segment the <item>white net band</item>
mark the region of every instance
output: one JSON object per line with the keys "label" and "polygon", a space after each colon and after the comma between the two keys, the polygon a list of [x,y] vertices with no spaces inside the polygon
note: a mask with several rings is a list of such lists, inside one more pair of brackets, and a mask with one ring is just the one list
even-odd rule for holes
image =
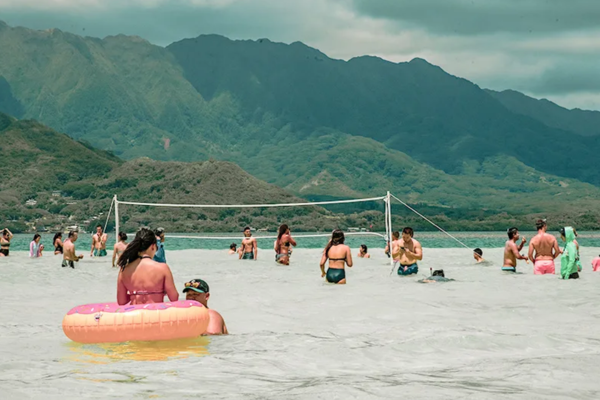
{"label": "white net band", "polygon": [[262,208],[285,207],[314,206],[325,205],[342,204],[378,201],[384,200],[387,197],[376,197],[374,198],[353,199],[347,200],[325,201],[317,202],[295,203],[273,204],[250,204],[226,205],[204,204],[173,204],[151,203],[129,202],[116,200],[118,204],[134,205],[139,206],[167,207],[182,208]]}

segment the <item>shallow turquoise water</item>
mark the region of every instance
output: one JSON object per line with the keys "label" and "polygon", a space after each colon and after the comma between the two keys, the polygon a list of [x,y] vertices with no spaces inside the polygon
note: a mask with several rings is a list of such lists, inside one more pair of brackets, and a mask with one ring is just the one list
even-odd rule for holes
{"label": "shallow turquoise water", "polygon": [[[507,238],[505,232],[451,232],[450,234],[470,248],[496,248],[503,247]],[[167,250],[203,249],[210,250],[227,249],[231,243],[241,243],[241,235],[238,240],[193,239],[173,238],[168,236],[165,245]],[[420,241],[423,247],[430,248],[452,248],[463,247],[457,241],[440,232],[417,232],[414,238]],[[361,244],[365,244],[370,248],[381,248],[385,247],[385,241],[380,236],[348,236],[345,242],[353,248],[358,248]],[[327,237],[309,238],[303,238],[302,235],[311,235],[311,233],[293,234],[298,243],[298,248],[304,248],[311,249],[324,247],[328,241]],[[600,247],[600,232],[580,232],[578,239],[580,245],[588,247]],[[12,242],[11,251],[27,251],[34,234],[16,234]],[[91,234],[81,234],[76,244],[77,250],[82,251],[89,250],[91,246]],[[259,240],[259,248],[271,249],[274,239],[260,239],[261,236],[274,236],[275,232],[255,235]],[[205,236],[238,237],[238,233],[232,234],[200,233],[198,234],[171,234],[175,236]],[[53,233],[42,234],[42,242],[48,250],[53,249],[52,244]],[[109,248],[113,247],[115,237],[114,233],[109,233]],[[535,232],[524,232],[520,235],[530,238],[535,235]],[[63,239],[68,235],[64,234]]]}

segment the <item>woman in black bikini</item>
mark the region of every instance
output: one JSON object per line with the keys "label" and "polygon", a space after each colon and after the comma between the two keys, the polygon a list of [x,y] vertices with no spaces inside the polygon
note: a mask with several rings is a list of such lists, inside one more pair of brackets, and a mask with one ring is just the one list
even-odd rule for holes
{"label": "woman in black bikini", "polygon": [[171,271],[167,264],[152,261],[157,249],[156,237],[153,231],[147,228],[141,228],[133,240],[122,253],[117,263],[120,268],[117,286],[117,301],[119,305],[132,304],[160,303],[164,301],[165,293],[171,301],[177,301],[179,297]]}
{"label": "woman in black bikini", "polygon": [[[331,239],[324,250],[320,265],[322,277],[326,277],[327,282],[338,284],[346,284],[345,265],[352,268],[353,264],[350,247],[344,244],[344,232],[338,229],[333,231]],[[325,264],[329,259],[329,266],[326,273],[325,270]]]}
{"label": "woman in black bikini", "polygon": [[278,233],[278,237],[275,243],[274,249],[276,254],[275,255],[275,259],[277,263],[285,265],[289,265],[290,259],[291,250],[291,246],[296,246],[297,244],[291,236],[290,230],[287,224],[282,224],[279,228]]}
{"label": "woman in black bikini", "polygon": [[62,234],[63,233],[59,232],[54,235],[53,244],[55,248],[54,255],[63,254],[63,249]]}

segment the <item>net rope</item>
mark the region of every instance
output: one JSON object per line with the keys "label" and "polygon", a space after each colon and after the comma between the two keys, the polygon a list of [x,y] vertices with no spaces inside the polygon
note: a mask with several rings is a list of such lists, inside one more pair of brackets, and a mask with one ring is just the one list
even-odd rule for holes
{"label": "net rope", "polygon": [[383,196],[381,197],[341,200],[316,202],[294,203],[270,204],[242,204],[226,205],[204,204],[177,204],[155,203],[147,203],[122,201],[116,200],[120,204],[143,206],[165,207],[184,208],[263,208],[286,207],[315,206],[323,205],[342,204],[378,201],[385,199],[387,197]]}
{"label": "net rope", "polygon": [[436,224],[403,201],[399,199],[399,198],[392,194],[391,196],[396,200],[423,219],[432,225],[440,231],[448,236],[460,244],[464,247],[470,250],[471,250],[471,248],[455,237]]}

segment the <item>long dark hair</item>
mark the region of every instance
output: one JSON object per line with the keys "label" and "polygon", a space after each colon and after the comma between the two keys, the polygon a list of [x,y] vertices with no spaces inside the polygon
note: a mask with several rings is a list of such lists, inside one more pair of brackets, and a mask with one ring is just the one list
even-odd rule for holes
{"label": "long dark hair", "polygon": [[328,243],[324,250],[324,254],[328,257],[328,252],[333,246],[341,244],[344,244],[345,238],[344,233],[341,229],[337,229],[332,232],[332,236],[330,241]]}
{"label": "long dark hair", "polygon": [[52,242],[54,246],[55,243],[57,238],[62,238],[62,234],[61,232],[57,232],[54,236],[53,240]]}
{"label": "long dark hair", "polygon": [[139,253],[148,249],[152,244],[156,244],[156,236],[152,230],[148,228],[141,228],[137,233],[135,237],[132,242],[128,244],[128,245],[119,258],[117,265],[120,266],[122,271],[130,263],[138,259],[139,257]]}
{"label": "long dark hair", "polygon": [[41,238],[41,235],[36,233],[37,234],[34,234],[33,240],[34,242],[37,238]]}
{"label": "long dark hair", "polygon": [[280,252],[281,244],[281,239],[286,233],[289,228],[287,224],[283,224],[281,225],[280,226],[278,232],[276,249],[278,254]]}

